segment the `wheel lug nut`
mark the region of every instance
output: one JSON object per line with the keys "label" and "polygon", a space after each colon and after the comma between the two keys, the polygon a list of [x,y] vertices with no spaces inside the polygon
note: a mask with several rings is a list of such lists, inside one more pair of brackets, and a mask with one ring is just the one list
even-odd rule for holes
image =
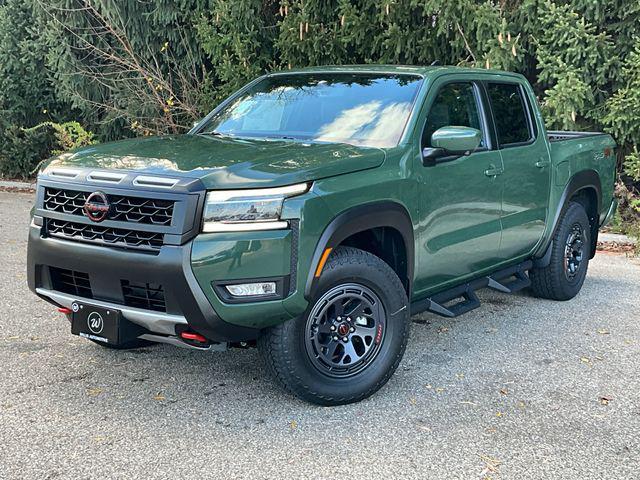
{"label": "wheel lug nut", "polygon": [[348,337],[344,337],[342,338],[343,342],[347,343],[348,341]]}
{"label": "wheel lug nut", "polygon": [[342,317],[338,316],[337,319],[339,321],[343,320],[342,319]]}
{"label": "wheel lug nut", "polygon": [[338,336],[333,336],[333,340],[336,341],[338,341],[339,337],[338,339]]}
{"label": "wheel lug nut", "polygon": [[355,328],[353,327],[351,327],[350,330],[351,333],[355,332]]}
{"label": "wheel lug nut", "polygon": [[331,331],[335,331],[336,329],[337,328],[333,325],[331,325],[330,328]]}

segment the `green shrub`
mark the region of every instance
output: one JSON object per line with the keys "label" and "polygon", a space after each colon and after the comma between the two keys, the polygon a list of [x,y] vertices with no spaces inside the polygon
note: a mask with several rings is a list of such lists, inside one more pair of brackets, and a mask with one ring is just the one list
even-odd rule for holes
{"label": "green shrub", "polygon": [[640,181],[640,153],[636,146],[626,157],[623,165],[623,169],[624,173],[630,177],[635,181]]}
{"label": "green shrub", "polygon": [[84,146],[97,143],[92,132],[86,131],[78,122],[72,121],[59,124],[48,121],[28,130],[32,130],[47,127],[52,130],[58,146],[52,153],[57,154]]}
{"label": "green shrub", "polygon": [[0,175],[9,178],[29,178],[33,176],[40,163],[52,155],[83,146],[95,143],[93,133],[86,131],[78,122],[68,122],[60,124],[49,122],[45,122],[30,128],[23,128],[16,125],[0,124],[2,131],[0,138]]}

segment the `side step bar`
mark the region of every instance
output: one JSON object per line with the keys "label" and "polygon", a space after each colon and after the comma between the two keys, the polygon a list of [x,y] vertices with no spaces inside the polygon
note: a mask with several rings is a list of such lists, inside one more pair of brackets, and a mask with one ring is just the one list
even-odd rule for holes
{"label": "side step bar", "polygon": [[481,303],[475,292],[483,288],[488,288],[505,293],[513,293],[530,286],[531,282],[526,272],[532,267],[533,262],[529,260],[511,267],[495,272],[488,276],[484,276],[438,293],[428,298],[411,303],[411,315],[427,311],[446,317],[456,317],[479,307]]}

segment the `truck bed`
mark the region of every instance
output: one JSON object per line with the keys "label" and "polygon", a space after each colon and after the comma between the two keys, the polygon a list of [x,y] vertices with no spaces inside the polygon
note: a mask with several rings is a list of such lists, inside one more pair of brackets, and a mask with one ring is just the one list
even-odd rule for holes
{"label": "truck bed", "polygon": [[[616,155],[611,153],[615,150],[615,143],[611,136],[605,133],[593,132],[547,131],[550,144],[550,156],[553,167],[553,176],[552,183],[557,186],[565,186],[572,177],[579,172],[584,171],[596,172],[598,177],[601,189],[601,203],[599,210],[600,221],[604,220],[604,215],[609,207],[613,196],[613,188],[615,180],[615,173]],[[553,195],[559,195],[562,189],[554,189],[552,194],[551,205],[557,205],[562,199],[558,196],[553,198]]]}
{"label": "truck bed", "polygon": [[600,132],[590,132],[568,131],[556,131],[548,130],[547,135],[550,142],[555,142],[574,139],[588,137],[603,135],[606,135],[606,133]]}

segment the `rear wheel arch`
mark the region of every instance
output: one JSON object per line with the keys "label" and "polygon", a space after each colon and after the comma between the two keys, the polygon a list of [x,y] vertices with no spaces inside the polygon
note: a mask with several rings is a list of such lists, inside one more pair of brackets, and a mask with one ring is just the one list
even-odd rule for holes
{"label": "rear wheel arch", "polygon": [[595,254],[598,236],[599,224],[599,216],[600,210],[599,206],[601,201],[597,191],[593,186],[587,186],[576,191],[569,200],[571,202],[575,202],[581,204],[587,214],[590,225],[590,258],[592,258]]}
{"label": "rear wheel arch", "polygon": [[316,246],[307,278],[305,289],[305,298],[310,299],[313,295],[314,289],[317,283],[316,271],[327,249],[335,249],[339,246],[352,246],[369,252],[379,257],[392,267],[402,282],[409,298],[412,286],[415,262],[413,225],[409,214],[405,207],[396,202],[388,201],[370,203],[351,208],[337,215],[327,226],[321,236]]}
{"label": "rear wheel arch", "polygon": [[583,205],[589,218],[591,229],[591,257],[595,256],[595,248],[597,240],[599,225],[599,212],[601,211],[602,199],[602,193],[600,175],[594,170],[589,169],[580,171],[573,175],[565,187],[562,194],[555,213],[552,219],[553,225],[548,241],[540,248],[536,257],[540,259],[546,257],[550,250],[553,237],[558,227],[559,221],[571,202],[579,203]]}
{"label": "rear wheel arch", "polygon": [[593,195],[596,202],[596,211],[599,212],[601,208],[602,196],[602,191],[600,177],[597,171],[590,169],[580,171],[573,175],[567,184],[563,192],[561,200],[561,209],[567,208],[570,200],[574,197],[584,195]]}

